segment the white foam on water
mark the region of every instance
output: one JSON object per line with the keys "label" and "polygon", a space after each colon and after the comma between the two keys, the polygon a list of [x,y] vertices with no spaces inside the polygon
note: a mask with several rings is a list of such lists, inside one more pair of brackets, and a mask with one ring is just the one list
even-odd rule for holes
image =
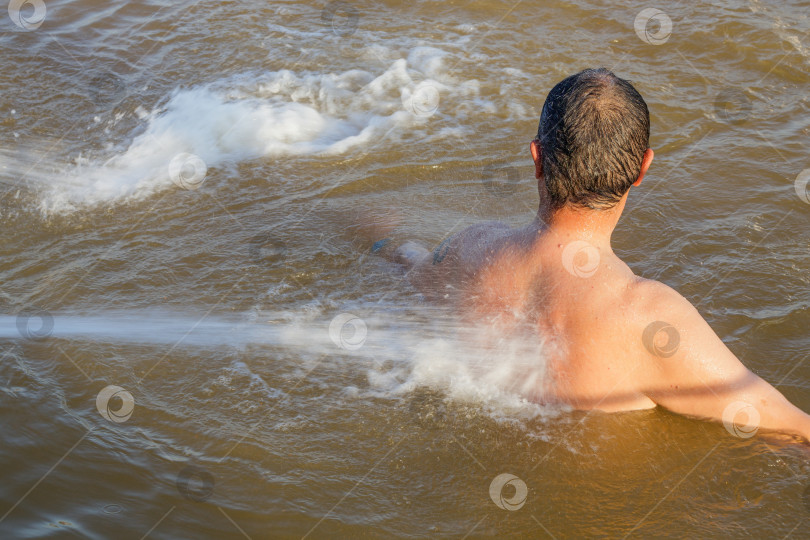
{"label": "white foam on water", "polygon": [[371,388],[384,394],[395,395],[407,394],[421,388],[429,388],[442,394],[449,400],[480,405],[492,416],[498,419],[532,418],[558,415],[563,410],[558,406],[541,405],[547,384],[547,354],[550,347],[537,336],[502,336],[494,329],[482,326],[474,328],[466,327],[444,328],[441,334],[426,337],[423,330],[414,327],[409,336],[398,335],[396,339],[408,341],[409,347],[401,362],[394,361],[394,366],[389,368],[385,363],[375,363],[367,374]]}
{"label": "white foam on water", "polygon": [[[361,318],[346,314],[315,312],[277,312],[228,317],[211,316],[199,318],[192,315],[159,311],[133,311],[83,315],[62,313],[46,314],[42,313],[19,317],[0,314],[0,339],[25,340],[42,338],[44,345],[50,340],[90,340],[96,343],[134,343],[179,349],[188,348],[233,348],[242,351],[249,345],[264,354],[272,348],[274,362],[293,362],[304,377],[316,367],[320,377],[328,377],[331,370],[343,371],[350,369],[365,373],[368,385],[365,389],[345,388],[347,392],[364,397],[401,399],[425,387],[440,394],[447,400],[475,404],[495,419],[516,420],[559,415],[563,408],[540,405],[546,385],[548,345],[535,334],[505,336],[491,327],[472,327],[438,317],[429,322],[406,315],[379,313]],[[232,367],[264,387],[266,383],[239,359]]]}
{"label": "white foam on water", "polygon": [[[457,80],[448,70],[447,52],[431,47],[415,47],[403,58],[397,58],[377,70],[353,69],[341,72],[299,72],[288,70],[260,73],[247,73],[188,89],[176,89],[162,106],[148,113],[138,110],[142,124],[127,149],[102,158],[79,157],[70,165],[49,164],[28,172],[27,181],[40,194],[40,208],[45,214],[70,212],[85,206],[142,198],[174,185],[170,168],[173,159],[182,154],[197,156],[204,172],[214,167],[249,159],[309,155],[347,155],[355,151],[367,151],[384,140],[396,140],[404,136],[425,139],[458,136],[463,129],[455,121],[468,109],[494,110],[493,105],[480,99],[478,80]],[[21,168],[6,163],[6,167],[13,172]]]}
{"label": "white foam on water", "polygon": [[[424,388],[438,392],[448,400],[479,405],[493,418],[512,421],[518,418],[526,419],[557,416],[567,408],[556,405],[542,404],[548,382],[548,356],[553,347],[535,332],[506,334],[489,325],[472,325],[449,319],[446,314],[438,314],[430,323],[424,320],[378,313],[372,316],[360,317],[362,344],[358,346],[358,329],[348,317],[342,324],[346,344],[336,347],[336,342],[342,342],[333,329],[324,333],[324,322],[318,330],[317,319],[310,318],[286,325],[279,337],[286,346],[332,357],[352,358],[365,365],[368,384],[366,395],[374,397],[402,397]],[[346,388],[351,394],[358,391],[354,388]]]}

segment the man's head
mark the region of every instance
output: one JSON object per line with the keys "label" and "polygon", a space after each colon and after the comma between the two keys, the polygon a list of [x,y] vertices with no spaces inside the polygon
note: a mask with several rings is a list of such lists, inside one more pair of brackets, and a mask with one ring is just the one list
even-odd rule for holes
{"label": "man's head", "polygon": [[552,210],[556,210],[568,205],[596,209],[612,208],[619,202],[633,184],[639,182],[652,158],[652,151],[647,152],[649,140],[649,112],[644,100],[631,84],[604,68],[584,70],[561,81],[549,93],[543,107],[536,140],[532,145],[532,152],[538,168],[538,179],[542,173]]}

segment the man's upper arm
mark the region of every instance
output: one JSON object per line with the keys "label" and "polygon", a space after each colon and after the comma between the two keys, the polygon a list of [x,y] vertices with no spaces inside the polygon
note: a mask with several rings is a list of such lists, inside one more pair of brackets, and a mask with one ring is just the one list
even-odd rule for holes
{"label": "man's upper arm", "polygon": [[446,238],[415,266],[412,273],[412,282],[421,289],[433,289],[437,292],[449,287],[453,288],[462,286],[476,271],[484,259],[484,253],[491,242],[494,232],[498,230],[508,230],[508,226],[501,224],[483,223],[472,226]]}
{"label": "man's upper arm", "polygon": [[761,427],[800,435],[806,438],[810,435],[810,417],[787,401],[778,390],[746,368],[718,337],[699,313],[687,300],[670,288],[658,283],[646,285],[651,291],[649,298],[653,301],[639,311],[647,316],[639,325],[647,368],[642,391],[655,402],[673,412],[723,421],[728,426]]}

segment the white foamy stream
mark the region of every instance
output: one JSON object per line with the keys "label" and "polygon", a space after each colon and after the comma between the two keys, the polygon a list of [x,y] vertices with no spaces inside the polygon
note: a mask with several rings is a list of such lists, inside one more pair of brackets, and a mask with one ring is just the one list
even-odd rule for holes
{"label": "white foamy stream", "polygon": [[[250,346],[269,362],[296,361],[308,370],[315,369],[314,358],[324,371],[336,363],[343,372],[347,367],[367,373],[367,389],[347,388],[348,392],[375,397],[405,396],[420,388],[428,388],[441,392],[449,399],[482,405],[494,418],[532,417],[556,414],[559,410],[534,403],[541,395],[546,376],[545,345],[535,340],[505,338],[483,328],[468,328],[437,318],[432,323],[384,314],[363,320],[345,313],[328,319],[320,315],[284,312],[226,318],[211,316],[200,319],[183,314],[160,312],[113,312],[94,315],[48,314],[44,312],[30,316],[0,316],[0,339],[46,343],[52,340],[76,340],[96,343],[153,345],[172,350],[227,347],[242,350]],[[239,359],[239,369],[250,369]]]}
{"label": "white foamy stream", "polygon": [[[45,214],[70,212],[81,206],[145,197],[175,184],[182,186],[189,176],[198,185],[208,169],[249,159],[307,155],[336,155],[369,148],[388,138],[395,141],[402,133],[438,138],[460,132],[453,120],[461,107],[493,108],[479,98],[479,83],[475,80],[457,81],[448,71],[444,51],[430,47],[418,47],[378,71],[354,69],[338,73],[282,71],[242,74],[189,89],[176,89],[164,104],[152,112],[138,111],[142,124],[138,134],[124,151],[103,158],[77,158],[72,165],[54,163],[52,158],[29,160],[37,162],[33,168],[26,163],[16,163],[8,152],[1,152],[0,175],[5,183],[17,181],[24,173],[26,185],[39,193],[40,207]],[[45,149],[26,149],[29,156]],[[440,129],[429,126],[443,118]]]}

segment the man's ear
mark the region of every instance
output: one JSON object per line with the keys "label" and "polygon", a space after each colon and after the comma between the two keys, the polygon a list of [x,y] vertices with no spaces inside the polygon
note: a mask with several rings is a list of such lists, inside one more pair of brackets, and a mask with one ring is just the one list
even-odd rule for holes
{"label": "man's ear", "polygon": [[654,156],[654,152],[650,147],[644,152],[640,173],[636,181],[632,185],[637,187],[641,183],[653,160]]}
{"label": "man's ear", "polygon": [[530,144],[530,149],[533,160],[535,164],[536,174],[536,178],[539,179],[541,178],[543,173],[542,150],[537,139],[534,139]]}

